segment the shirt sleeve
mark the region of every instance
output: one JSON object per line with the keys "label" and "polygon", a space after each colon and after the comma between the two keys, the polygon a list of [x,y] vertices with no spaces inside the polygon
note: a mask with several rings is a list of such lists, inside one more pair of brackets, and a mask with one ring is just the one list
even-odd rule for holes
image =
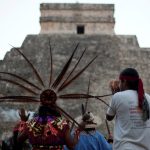
{"label": "shirt sleeve", "polygon": [[112,145],[108,143],[101,133],[97,132],[96,132],[98,136],[99,141],[101,146],[100,145],[101,149],[99,150],[112,150]]}
{"label": "shirt sleeve", "polygon": [[108,109],[107,110],[107,115],[114,116],[116,115],[116,95],[113,95],[113,96]]}

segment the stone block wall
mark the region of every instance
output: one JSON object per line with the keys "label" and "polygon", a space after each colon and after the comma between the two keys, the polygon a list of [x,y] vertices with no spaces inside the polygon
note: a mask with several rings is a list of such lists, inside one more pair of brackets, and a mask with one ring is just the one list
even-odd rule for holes
{"label": "stone block wall", "polygon": [[44,3],[40,5],[41,15],[40,20],[41,28],[40,34],[44,34],[50,34],[48,33],[55,34],[63,33],[68,34],[77,34],[77,26],[80,25],[84,26],[85,30],[84,34],[114,34],[114,23],[115,23],[113,15],[114,11],[114,6],[111,4],[106,5],[106,4],[56,4],[48,4]]}
{"label": "stone block wall", "polygon": [[[136,36],[107,35],[83,35],[61,34],[62,35],[54,34],[41,34],[37,35],[28,35],[25,39],[21,47],[21,51],[25,54],[38,71],[46,86],[45,89],[47,88],[49,80],[50,67],[49,44],[49,39],[50,39],[52,48],[54,67],[53,81],[59,73],[61,69],[70,56],[72,51],[78,42],[80,43],[77,51],[73,59],[71,66],[73,67],[79,57],[85,48],[88,48],[78,68],[75,73],[79,71],[90,59],[97,55],[98,55],[97,59],[94,62],[80,77],[71,84],[70,84],[68,89],[65,90],[61,93],[87,93],[88,83],[89,77],[91,76],[90,94],[95,95],[99,95],[110,94],[110,90],[108,86],[110,80],[118,77],[120,71],[127,67],[134,67],[138,70],[140,75],[143,80],[145,89],[146,92],[150,93],[150,79],[149,81],[150,71],[149,69],[150,65],[149,61],[150,49],[148,48],[140,48],[137,41]],[[32,70],[22,56],[17,53],[15,49],[13,49],[7,53],[4,59],[0,64],[1,71],[5,71],[17,74],[32,82],[38,86],[41,86]],[[58,104],[63,108],[71,115],[75,118],[81,115],[81,104],[85,102],[85,100],[66,100],[59,100]],[[101,130],[105,128],[105,115],[107,107],[101,102],[94,99],[90,99],[88,106],[88,110],[91,111],[103,121],[99,128]],[[9,83],[1,82],[0,90],[2,95],[33,95],[20,88]],[[31,106],[26,108],[31,111],[37,111],[38,105],[31,104]],[[1,73],[0,77],[12,79],[10,76],[2,75]],[[107,97],[103,99],[108,103],[111,97]],[[11,105],[7,105],[0,108],[5,108],[9,109]],[[16,122],[11,122],[10,130],[15,123]],[[43,91],[34,90],[39,94]],[[15,109],[20,108],[20,105],[15,106]],[[23,84],[28,87],[31,88],[28,84]],[[103,130],[105,135],[108,131]],[[5,124],[5,120],[3,120],[3,124]],[[19,81],[16,78],[15,81]],[[12,110],[12,104],[11,107]]]}

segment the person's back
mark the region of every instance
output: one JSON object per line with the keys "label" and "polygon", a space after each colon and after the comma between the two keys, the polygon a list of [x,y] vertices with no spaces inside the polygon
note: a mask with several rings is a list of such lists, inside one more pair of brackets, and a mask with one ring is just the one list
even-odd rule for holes
{"label": "person's back", "polygon": [[[129,149],[136,150],[146,150],[150,149],[150,145],[149,141],[150,137],[150,120],[144,121],[143,121],[141,108],[140,110],[138,106],[138,96],[136,91],[132,90],[127,90],[125,91],[119,92],[114,95],[113,99],[115,99],[115,101],[113,105],[117,108],[115,121],[114,138],[114,149],[121,150]],[[146,94],[146,97],[150,105],[150,96]]]}
{"label": "person's back", "polygon": [[66,131],[69,127],[68,128],[68,123],[63,119],[61,117],[49,116],[46,117],[47,121],[45,124],[44,121],[42,117],[36,116],[38,117],[36,117],[27,123],[27,127],[26,131],[30,142],[33,148],[35,149],[45,147],[45,149],[48,148],[62,149],[65,144],[65,135]]}
{"label": "person's back", "polygon": [[[149,143],[150,135],[150,122],[149,118],[150,103],[150,97],[149,95],[144,93],[143,85],[142,81],[139,77],[138,73],[135,69],[131,68],[127,68],[121,72],[119,79],[120,79],[120,92],[117,91],[117,93],[113,95],[112,99],[111,104],[107,112],[106,118],[110,121],[115,117],[114,134],[114,138],[113,149],[116,150],[150,150],[150,141]],[[115,88],[113,89],[112,87],[112,92],[115,93]]]}
{"label": "person's back", "polygon": [[[63,119],[60,113],[56,108],[55,98],[53,102],[53,98],[51,94],[51,90],[48,89],[43,92],[42,93],[40,97],[41,102],[41,106],[39,108],[38,114],[32,119],[30,121],[24,122],[25,121],[21,122],[25,125],[17,127],[17,129],[19,132],[16,144],[20,144],[24,142],[27,139],[29,139],[29,141],[32,146],[33,150],[63,150],[63,145],[67,145],[69,148],[73,148],[75,144],[76,144],[78,139],[78,135],[76,133],[71,140],[70,135],[70,129],[68,121],[65,119]],[[22,129],[20,128],[23,127]]]}
{"label": "person's back", "polygon": [[[102,134],[96,130],[97,123],[96,125],[95,120],[93,114],[90,112],[84,114],[82,120],[81,125],[85,129],[80,132],[80,136],[78,142],[75,146],[74,150],[112,150],[112,146],[108,143]],[[65,150],[68,150],[66,147]]]}
{"label": "person's back", "polygon": [[75,150],[111,150],[111,146],[106,140],[103,136],[103,135],[99,133],[99,132],[95,130],[96,131],[92,131],[88,133],[87,133],[84,131],[80,133],[80,137],[78,142],[74,149]]}

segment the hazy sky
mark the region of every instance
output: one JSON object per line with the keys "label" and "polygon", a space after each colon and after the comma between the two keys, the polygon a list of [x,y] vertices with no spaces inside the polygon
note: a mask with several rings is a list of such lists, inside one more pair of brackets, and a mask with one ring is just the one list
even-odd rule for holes
{"label": "hazy sky", "polygon": [[114,14],[116,22],[115,27],[115,33],[117,34],[130,35],[136,35],[138,39],[139,43],[141,47],[150,47],[150,0],[91,0],[38,0],[0,0],[0,20],[1,18],[0,25],[0,59],[3,59],[4,56],[7,50],[8,52],[11,48],[10,44],[14,46],[21,46],[22,43],[26,36],[26,35],[31,34],[38,34],[40,31],[39,19],[40,15],[40,11],[39,9],[40,3],[50,2],[55,3],[55,2],[66,3],[76,3],[74,2],[83,3],[110,3],[115,4],[115,14]]}

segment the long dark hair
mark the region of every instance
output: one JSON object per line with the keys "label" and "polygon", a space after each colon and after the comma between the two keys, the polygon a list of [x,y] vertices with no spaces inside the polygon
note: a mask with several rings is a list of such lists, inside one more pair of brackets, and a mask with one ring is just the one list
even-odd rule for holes
{"label": "long dark hair", "polygon": [[138,81],[139,76],[138,72],[133,68],[127,68],[123,70],[120,74],[120,76],[127,76],[135,78],[137,78],[137,80],[126,80],[127,85],[129,89],[138,91],[138,85],[139,79]]}
{"label": "long dark hair", "polygon": [[57,108],[52,108],[47,106],[41,105],[38,110],[38,115],[41,117],[45,117],[50,115],[53,116],[60,117],[61,115],[58,110],[55,109]]}

